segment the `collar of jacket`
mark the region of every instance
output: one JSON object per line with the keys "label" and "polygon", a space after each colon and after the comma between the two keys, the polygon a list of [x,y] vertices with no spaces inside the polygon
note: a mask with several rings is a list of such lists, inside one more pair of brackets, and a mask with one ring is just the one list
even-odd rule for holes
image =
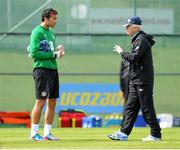
{"label": "collar of jacket", "polygon": [[131,36],[131,40],[132,39],[141,31],[139,31],[135,33]]}
{"label": "collar of jacket", "polygon": [[132,41],[133,42],[139,34],[143,33],[143,31],[140,31],[136,33],[131,37]]}

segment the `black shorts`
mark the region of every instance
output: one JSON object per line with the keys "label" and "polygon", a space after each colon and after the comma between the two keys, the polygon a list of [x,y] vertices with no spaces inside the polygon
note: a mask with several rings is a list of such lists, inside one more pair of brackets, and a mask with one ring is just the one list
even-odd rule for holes
{"label": "black shorts", "polygon": [[35,83],[35,87],[36,99],[45,99],[50,98],[48,99],[57,98],[59,97],[59,78],[57,70],[53,69],[39,68],[35,68],[33,71],[33,76]]}

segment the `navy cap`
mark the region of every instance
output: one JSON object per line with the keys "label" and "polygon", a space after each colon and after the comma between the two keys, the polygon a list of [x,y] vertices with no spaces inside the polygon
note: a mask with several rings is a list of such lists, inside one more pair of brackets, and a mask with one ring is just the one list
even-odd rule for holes
{"label": "navy cap", "polygon": [[128,23],[123,26],[127,27],[129,25],[133,24],[138,25],[142,25],[142,21],[141,21],[140,17],[136,16],[134,16],[128,19]]}

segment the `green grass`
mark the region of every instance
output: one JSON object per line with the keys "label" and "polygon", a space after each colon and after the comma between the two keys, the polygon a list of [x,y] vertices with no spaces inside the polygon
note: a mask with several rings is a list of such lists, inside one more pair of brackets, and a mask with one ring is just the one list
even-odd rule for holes
{"label": "green grass", "polygon": [[[163,129],[162,132],[163,136],[162,141],[150,142],[142,142],[141,139],[142,138],[147,136],[149,132],[149,128],[134,128],[132,133],[129,137],[129,141],[124,142],[118,141],[113,141],[107,138],[107,134],[113,133],[114,132],[118,130],[117,128],[92,128],[88,129],[72,128],[66,129],[68,128],[54,128],[53,131],[54,135],[55,135],[61,139],[60,141],[40,141],[42,142],[31,141],[28,139],[30,131],[30,129],[24,128],[0,128],[1,137],[0,140],[0,148],[3,149],[19,149],[24,148],[32,149],[36,148],[47,149],[179,149],[180,147],[180,138],[179,136],[180,128],[173,128]],[[42,127],[39,132],[42,133]]]}

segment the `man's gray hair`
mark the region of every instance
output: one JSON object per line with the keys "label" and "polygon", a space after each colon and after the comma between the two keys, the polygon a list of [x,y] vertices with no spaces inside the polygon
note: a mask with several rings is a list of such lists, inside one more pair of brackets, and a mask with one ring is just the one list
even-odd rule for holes
{"label": "man's gray hair", "polygon": [[132,26],[136,27],[140,30],[142,30],[142,25],[140,25],[132,24]]}

